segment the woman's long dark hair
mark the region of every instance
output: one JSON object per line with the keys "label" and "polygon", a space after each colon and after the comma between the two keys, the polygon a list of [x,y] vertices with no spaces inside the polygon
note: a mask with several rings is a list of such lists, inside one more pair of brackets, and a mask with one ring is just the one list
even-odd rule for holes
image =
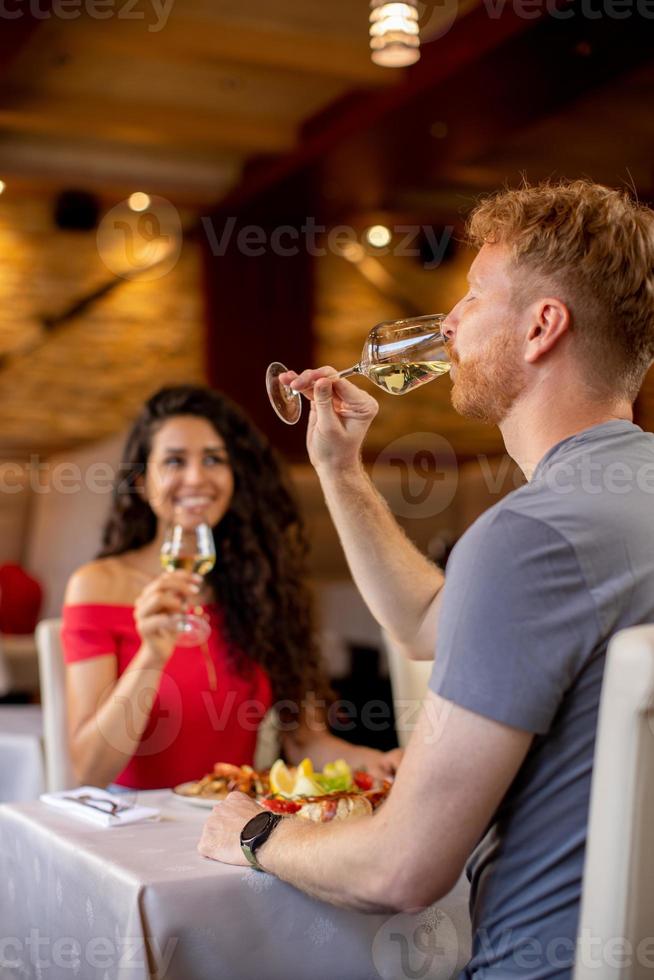
{"label": "woman's long dark hair", "polygon": [[223,395],[204,387],[187,385],[163,388],[149,399],[134,424],[125,447],[121,476],[115,487],[112,510],[103,533],[101,557],[116,556],[150,543],[156,535],[157,517],[137,489],[138,478],[144,476],[154,433],[170,417],[187,415],[207,420],[226,443],[234,478],[234,492],[230,507],[213,531],[218,559],[208,579],[224,617],[225,633],[233,663],[240,672],[247,673],[248,661],[255,661],[269,673],[274,700],[287,699],[297,703],[311,691],[321,698],[329,695],[314,637],[311,601],[306,584],[308,547],[301,518],[281,461],[264,436],[235,404]]}

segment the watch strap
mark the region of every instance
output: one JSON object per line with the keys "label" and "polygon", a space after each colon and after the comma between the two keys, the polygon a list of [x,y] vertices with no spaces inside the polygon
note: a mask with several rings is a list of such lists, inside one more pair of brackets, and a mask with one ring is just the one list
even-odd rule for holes
{"label": "watch strap", "polygon": [[266,827],[252,839],[244,839],[244,833],[247,827],[247,823],[241,834],[240,843],[242,851],[252,868],[258,871],[264,872],[265,870],[259,863],[256,856],[256,850],[267,840],[274,829],[283,818],[280,814],[269,813],[269,819]]}

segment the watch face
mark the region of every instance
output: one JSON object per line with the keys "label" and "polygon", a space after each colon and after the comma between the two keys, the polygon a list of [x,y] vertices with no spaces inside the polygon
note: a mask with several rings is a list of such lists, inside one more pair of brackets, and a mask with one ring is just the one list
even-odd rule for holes
{"label": "watch face", "polygon": [[272,814],[268,812],[263,812],[250,820],[246,825],[243,830],[242,836],[244,840],[250,840],[263,832],[268,828]]}

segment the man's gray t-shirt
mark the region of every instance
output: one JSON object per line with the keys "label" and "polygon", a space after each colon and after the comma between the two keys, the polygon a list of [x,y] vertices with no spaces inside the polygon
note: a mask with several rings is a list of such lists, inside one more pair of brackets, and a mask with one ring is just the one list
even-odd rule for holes
{"label": "man's gray t-shirt", "polygon": [[462,977],[534,980],[571,977],[577,929],[598,708],[607,643],[616,630],[654,621],[654,436],[621,419],[594,426],[557,444],[540,462],[530,483],[518,489],[482,515],[456,545],[448,564],[431,688],[442,697],[498,722],[535,734],[529,753],[469,863],[474,953]]}

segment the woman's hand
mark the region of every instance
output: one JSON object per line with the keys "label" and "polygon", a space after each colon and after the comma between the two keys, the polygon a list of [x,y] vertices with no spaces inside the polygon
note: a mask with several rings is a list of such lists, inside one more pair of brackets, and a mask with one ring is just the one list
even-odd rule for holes
{"label": "woman's hand", "polygon": [[404,749],[398,748],[385,752],[362,746],[352,746],[347,760],[353,770],[362,769],[375,779],[393,779],[402,759]]}
{"label": "woman's hand", "polygon": [[134,615],[137,630],[144,645],[160,664],[164,664],[171,656],[175,647],[177,635],[174,616],[181,613],[196,600],[201,589],[202,579],[200,575],[180,570],[172,572],[164,572],[148,584],[143,590],[135,602]]}
{"label": "woman's hand", "polygon": [[282,736],[283,750],[291,765],[297,765],[305,757],[311,758],[315,770],[320,770],[328,763],[341,759],[347,762],[352,771],[363,770],[376,779],[392,779],[399,767],[404,749],[398,748],[385,752],[365,746],[353,744],[333,735],[320,723],[308,724],[305,718],[300,730]]}

